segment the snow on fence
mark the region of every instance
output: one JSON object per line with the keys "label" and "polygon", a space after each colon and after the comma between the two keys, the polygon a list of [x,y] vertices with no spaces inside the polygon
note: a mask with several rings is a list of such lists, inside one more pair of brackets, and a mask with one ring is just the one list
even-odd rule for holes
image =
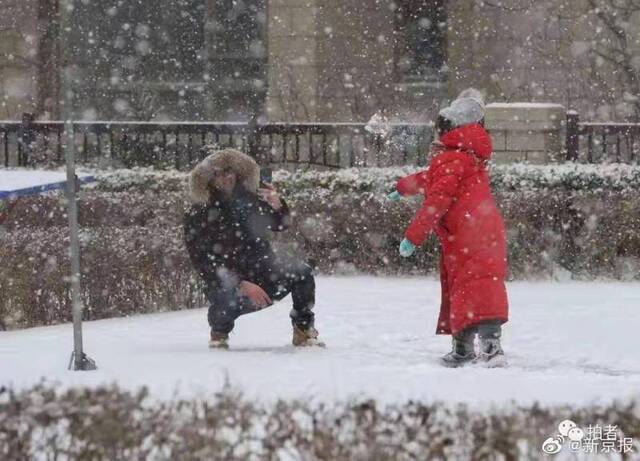
{"label": "snow on fence", "polygon": [[[235,147],[249,152],[265,164],[316,166],[331,168],[362,166],[385,166],[424,163],[424,154],[433,138],[432,124],[389,124],[389,134],[383,135],[370,131],[365,123],[301,123],[291,124],[279,123],[259,124],[254,121],[244,122],[157,122],[79,121],[74,123],[79,164],[123,167],[144,166],[162,166],[186,170],[202,158],[201,146],[214,143],[220,147]],[[5,166],[27,166],[49,164],[61,164],[63,160],[62,142],[63,122],[36,122],[26,115],[22,121],[0,121],[0,152]]]}

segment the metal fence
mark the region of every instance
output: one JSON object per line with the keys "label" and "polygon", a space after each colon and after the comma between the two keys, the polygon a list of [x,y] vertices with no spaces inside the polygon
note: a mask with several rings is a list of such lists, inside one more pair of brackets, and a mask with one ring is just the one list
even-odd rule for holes
{"label": "metal fence", "polygon": [[[90,166],[112,166],[119,167],[152,166],[188,169],[203,157],[202,146],[212,144],[220,148],[235,147],[248,152],[268,164],[338,168],[354,166],[387,166],[425,163],[425,153],[433,138],[432,125],[419,124],[390,125],[388,134],[384,136],[369,132],[363,123],[307,123],[291,124],[277,123],[261,124],[249,122],[166,122],[74,122],[78,164]],[[0,122],[0,151],[5,166],[55,165],[63,163],[63,122],[34,122],[27,118],[20,122]]]}
{"label": "metal fence", "polygon": [[[87,166],[107,166],[120,167],[151,166],[187,170],[203,157],[202,146],[212,144],[220,148],[236,147],[258,157],[262,164],[271,164],[280,166],[336,168],[365,166],[424,165],[427,151],[434,135],[433,125],[424,124],[391,124],[384,135],[369,132],[364,123],[301,123],[293,124],[277,123],[261,124],[253,122],[78,122],[74,122],[78,163]],[[583,163],[640,163],[640,123],[606,123],[580,122],[578,114],[569,112],[566,124],[566,160]],[[63,163],[63,122],[36,122],[26,113],[21,122],[14,121],[0,122],[0,160],[6,167],[15,166],[58,165]]]}
{"label": "metal fence", "polygon": [[638,163],[640,159],[640,123],[612,123],[580,122],[578,114],[573,112],[568,112],[566,128],[566,144],[567,160],[585,163]]}

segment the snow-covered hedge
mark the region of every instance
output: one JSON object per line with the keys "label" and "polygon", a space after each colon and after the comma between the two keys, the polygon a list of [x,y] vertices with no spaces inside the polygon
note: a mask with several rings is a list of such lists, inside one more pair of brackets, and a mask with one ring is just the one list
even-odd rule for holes
{"label": "snow-covered hedge", "polygon": [[7,460],[48,459],[61,461],[72,460],[258,460],[300,459],[324,461],[462,459],[543,459],[542,444],[549,437],[554,435],[559,422],[568,419],[583,427],[616,425],[618,438],[631,438],[633,454],[640,450],[640,406],[635,402],[573,408],[566,407],[510,406],[483,411],[445,404],[412,402],[402,405],[383,407],[373,401],[338,403],[329,406],[297,401],[281,401],[274,404],[256,404],[227,388],[208,400],[152,401],[144,388],[137,392],[124,391],[115,386],[94,389],[82,388],[63,391],[42,385],[22,391],[0,390],[0,458]]}
{"label": "snow-covered hedge", "polygon": [[[99,226],[86,228],[81,232],[83,299],[86,308],[85,319],[94,319],[124,316],[138,313],[189,308],[203,305],[202,292],[186,256],[178,230],[173,226],[168,233],[157,227],[130,226],[118,227]],[[68,231],[66,226],[30,227],[27,232],[12,232],[2,236],[0,275],[0,329],[18,328],[59,323],[71,320],[70,297],[67,279],[70,266],[68,252]]]}
{"label": "snow-covered hedge", "polygon": [[[520,279],[543,278],[610,278],[640,281],[640,166],[536,166],[518,165],[492,168],[494,188],[508,228],[510,277]],[[81,193],[80,220],[82,227],[84,297],[90,319],[167,309],[179,309],[203,304],[197,281],[192,272],[182,240],[182,216],[186,206],[184,173],[131,170],[103,173],[99,182]],[[397,248],[406,226],[419,205],[419,199],[389,202],[384,197],[397,178],[411,169],[386,168],[325,172],[275,173],[275,183],[284,193],[295,214],[293,230],[276,237],[281,250],[307,254],[321,273],[437,274],[438,260],[437,242],[432,238],[413,258],[400,258]],[[56,194],[20,200],[0,233],[0,328],[15,328],[67,321],[70,313],[66,279],[68,273],[67,224],[63,200]]]}
{"label": "snow-covered hedge", "polygon": [[[547,190],[580,191],[588,190],[593,191],[602,190],[613,191],[638,190],[640,186],[640,166],[623,164],[595,165],[572,164],[548,165],[510,164],[491,166],[491,178],[492,186],[496,192],[517,192]],[[399,177],[419,170],[414,167],[392,167],[388,168],[356,168],[322,172],[316,171],[296,172],[278,171],[274,177],[276,183],[295,190],[316,190],[334,192],[381,192],[389,190]]]}
{"label": "snow-covered hedge", "polygon": [[514,191],[512,192],[544,190],[581,191],[637,191],[640,186],[640,165],[614,164],[599,164],[595,165],[575,164],[570,163],[558,165],[532,165],[515,163],[517,164],[494,166],[491,170],[491,178],[493,187],[500,192]]}
{"label": "snow-covered hedge", "polygon": [[[547,190],[580,191],[627,191],[640,190],[640,165],[616,164],[605,164],[591,165],[581,164],[535,165],[518,163],[506,165],[494,165],[490,167],[492,186],[496,192],[517,192]],[[383,192],[389,190],[398,178],[419,170],[415,167],[387,167],[385,168],[354,168],[324,171],[312,170],[298,170],[294,172],[279,170],[274,173],[274,183],[289,190],[322,193],[349,192]],[[186,174],[172,170],[162,171],[145,168],[126,170],[115,170],[100,175],[99,189],[115,191],[136,188],[144,188],[158,191],[183,187]]]}

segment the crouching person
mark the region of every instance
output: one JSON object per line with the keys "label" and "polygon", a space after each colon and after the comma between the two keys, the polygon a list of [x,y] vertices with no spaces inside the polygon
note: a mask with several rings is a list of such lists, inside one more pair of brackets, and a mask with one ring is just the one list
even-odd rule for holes
{"label": "crouching person", "polygon": [[323,346],[314,325],[315,284],[311,266],[302,261],[284,262],[272,251],[269,232],[286,230],[290,218],[287,204],[269,184],[260,184],[258,165],[252,158],[233,148],[212,153],[197,165],[190,174],[189,189],[193,205],[186,211],[184,222],[185,242],[193,265],[205,282],[207,298],[209,302],[208,319],[211,330],[209,346],[213,348],[228,348],[228,338],[238,317],[267,307],[291,293],[294,307],[290,314],[293,326],[293,345],[298,346]]}

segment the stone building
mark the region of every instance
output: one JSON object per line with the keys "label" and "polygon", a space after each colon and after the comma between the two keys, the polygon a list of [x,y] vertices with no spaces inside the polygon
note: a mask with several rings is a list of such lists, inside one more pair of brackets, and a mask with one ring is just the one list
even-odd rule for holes
{"label": "stone building", "polygon": [[[605,0],[490,0],[166,0],[133,2],[117,0],[73,0],[70,59],[73,65],[76,116],[88,119],[241,120],[255,113],[270,121],[363,121],[379,110],[400,121],[429,121],[442,101],[468,85],[482,89],[491,101],[551,102],[579,110],[588,119],[627,119],[640,112],[640,63],[633,59],[639,46],[640,34],[634,33],[640,20],[630,0],[628,12],[611,14],[624,20],[614,34],[607,27],[601,11],[593,8]],[[23,111],[34,112],[38,118],[57,118],[58,112],[60,58],[56,9],[60,0],[0,0],[4,15],[0,15],[0,119],[17,119]],[[616,50],[620,30],[627,34],[624,51]],[[622,57],[616,62],[606,61],[607,54]]]}
{"label": "stone building", "polygon": [[25,2],[21,0],[1,0],[0,5],[0,58],[0,119],[19,119],[22,112],[26,111],[35,112],[37,108],[38,80],[37,74],[38,24],[38,12],[36,2]]}

